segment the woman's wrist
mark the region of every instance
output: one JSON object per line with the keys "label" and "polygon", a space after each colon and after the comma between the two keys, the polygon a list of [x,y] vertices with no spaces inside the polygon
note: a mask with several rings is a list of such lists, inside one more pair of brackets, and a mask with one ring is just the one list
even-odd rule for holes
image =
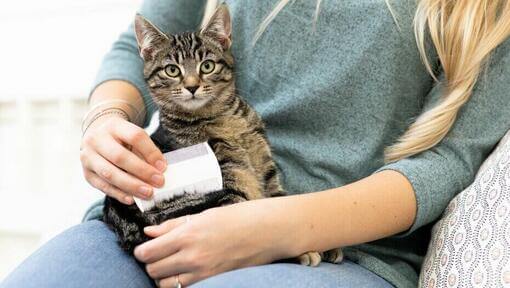
{"label": "woman's wrist", "polygon": [[314,232],[315,228],[313,213],[309,214],[310,207],[308,201],[301,196],[303,195],[291,195],[284,197],[270,198],[270,200],[274,200],[274,219],[278,219],[278,220],[274,227],[279,231],[280,243],[280,248],[285,258],[296,257],[310,251],[316,251],[310,245],[319,235]]}
{"label": "woman's wrist", "polygon": [[118,107],[112,106],[113,107],[104,108],[100,111],[90,110],[84,118],[82,125],[82,136],[95,124],[101,123],[103,119],[104,120],[113,117],[121,118],[129,122],[131,121],[128,113],[124,110]]}
{"label": "woman's wrist", "polygon": [[[110,116],[116,116],[124,119],[129,122],[132,122],[127,111],[123,108],[119,107],[114,101],[110,101],[107,103],[100,103],[90,109],[84,117],[82,123],[82,134],[84,135],[90,126],[92,126],[94,122],[98,121],[102,118]],[[105,104],[107,105],[100,105]]]}
{"label": "woman's wrist", "polygon": [[299,214],[303,212],[298,208],[299,202],[296,196],[288,196],[284,197],[277,197],[244,202],[244,204],[253,206],[255,213],[250,218],[257,222],[263,231],[259,232],[264,241],[267,245],[266,249],[271,252],[273,258],[274,257],[273,261],[277,260],[290,258],[298,256],[306,252],[304,248],[307,242],[303,236],[307,237],[307,235],[303,235],[303,224],[302,219]]}
{"label": "woman's wrist", "polygon": [[[100,113],[106,109],[112,109],[116,108],[125,112],[129,121],[139,126],[142,126],[146,115],[146,111],[142,96],[136,87],[127,81],[119,80],[109,80],[97,86],[92,93],[89,102],[90,107],[85,118],[92,119],[94,115]],[[84,119],[85,122],[88,119]]]}

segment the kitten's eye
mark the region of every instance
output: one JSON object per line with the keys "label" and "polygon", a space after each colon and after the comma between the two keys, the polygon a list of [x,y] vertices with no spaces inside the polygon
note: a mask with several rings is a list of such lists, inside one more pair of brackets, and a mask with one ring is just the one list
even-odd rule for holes
{"label": "kitten's eye", "polygon": [[176,65],[171,64],[165,67],[165,73],[170,77],[174,77],[172,78],[178,77],[181,73],[181,72],[178,66]]}
{"label": "kitten's eye", "polygon": [[211,60],[207,60],[203,62],[200,67],[200,71],[205,74],[208,74],[214,71],[215,67],[215,63]]}

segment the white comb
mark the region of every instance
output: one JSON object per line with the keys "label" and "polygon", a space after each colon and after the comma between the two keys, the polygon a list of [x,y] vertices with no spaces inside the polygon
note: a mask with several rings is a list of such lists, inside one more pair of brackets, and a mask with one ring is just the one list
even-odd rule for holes
{"label": "white comb", "polygon": [[167,161],[167,168],[164,174],[165,184],[162,188],[154,188],[154,194],[152,198],[148,200],[144,200],[136,197],[134,197],[135,202],[139,209],[143,212],[147,211],[156,206],[157,203],[185,194],[191,194],[195,193],[200,194],[205,194],[223,189],[223,181],[220,167],[216,157],[210,146],[206,142],[173,151],[163,154]]}

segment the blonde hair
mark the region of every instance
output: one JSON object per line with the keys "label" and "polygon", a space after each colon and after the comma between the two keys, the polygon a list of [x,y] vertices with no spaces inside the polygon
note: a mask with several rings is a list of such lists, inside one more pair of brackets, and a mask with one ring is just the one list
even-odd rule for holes
{"label": "blonde hair", "polygon": [[445,79],[443,94],[439,102],[433,107],[420,115],[395,144],[386,149],[385,156],[387,161],[394,161],[408,157],[429,149],[433,147],[443,139],[453,125],[460,109],[469,99],[482,69],[491,52],[510,36],[510,0],[421,0],[418,5],[416,13],[414,26],[417,43],[422,59],[428,71],[436,80],[425,50],[425,31],[428,30],[438,56]]}
{"label": "blonde hair", "polygon": [[[438,56],[444,76],[445,83],[442,97],[433,107],[419,115],[402,136],[392,145],[385,149],[385,162],[391,162],[410,157],[433,147],[441,141],[452,127],[460,109],[469,99],[482,69],[492,51],[510,36],[510,0],[418,0],[418,5],[415,13],[414,26],[416,41],[422,59],[428,71],[437,82],[438,80],[427,57],[426,44],[426,34],[428,33]],[[262,22],[254,37],[254,44],[264,32],[269,24],[290,0],[280,0]],[[385,1],[395,22],[396,18],[389,2]],[[319,15],[320,0],[317,0],[315,20]]]}

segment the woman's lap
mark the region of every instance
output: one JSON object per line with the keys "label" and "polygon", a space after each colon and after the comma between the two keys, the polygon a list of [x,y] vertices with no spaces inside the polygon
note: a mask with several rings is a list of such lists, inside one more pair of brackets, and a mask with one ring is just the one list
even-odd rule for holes
{"label": "woman's lap", "polygon": [[27,259],[14,271],[7,278],[0,287],[13,288],[38,287],[42,288],[53,287],[153,287],[151,281],[133,258],[121,250],[117,244],[115,236],[103,222],[95,220],[86,222],[71,228],[52,239]]}
{"label": "woman's lap", "polygon": [[361,288],[365,287],[376,288],[387,288],[394,287],[378,276],[351,261],[346,260],[340,264],[321,263],[319,267],[311,267],[288,263],[279,263],[241,269],[228,272],[214,276],[192,285],[190,288],[217,288],[224,287],[247,288],[263,287],[284,288],[288,287],[299,288],[307,288],[311,287],[318,288]]}
{"label": "woman's lap", "polygon": [[[0,287],[5,288],[36,287],[40,288],[53,287],[153,287],[152,282],[133,258],[121,250],[117,244],[115,235],[101,221],[90,221],[74,227],[59,235],[47,243],[26,260],[1,283]],[[293,287],[297,288],[306,287],[393,287],[384,280],[360,266],[349,261],[338,265],[323,263],[318,267],[308,267],[295,264],[280,263],[242,269],[221,274],[192,285],[193,288],[234,287]]]}

